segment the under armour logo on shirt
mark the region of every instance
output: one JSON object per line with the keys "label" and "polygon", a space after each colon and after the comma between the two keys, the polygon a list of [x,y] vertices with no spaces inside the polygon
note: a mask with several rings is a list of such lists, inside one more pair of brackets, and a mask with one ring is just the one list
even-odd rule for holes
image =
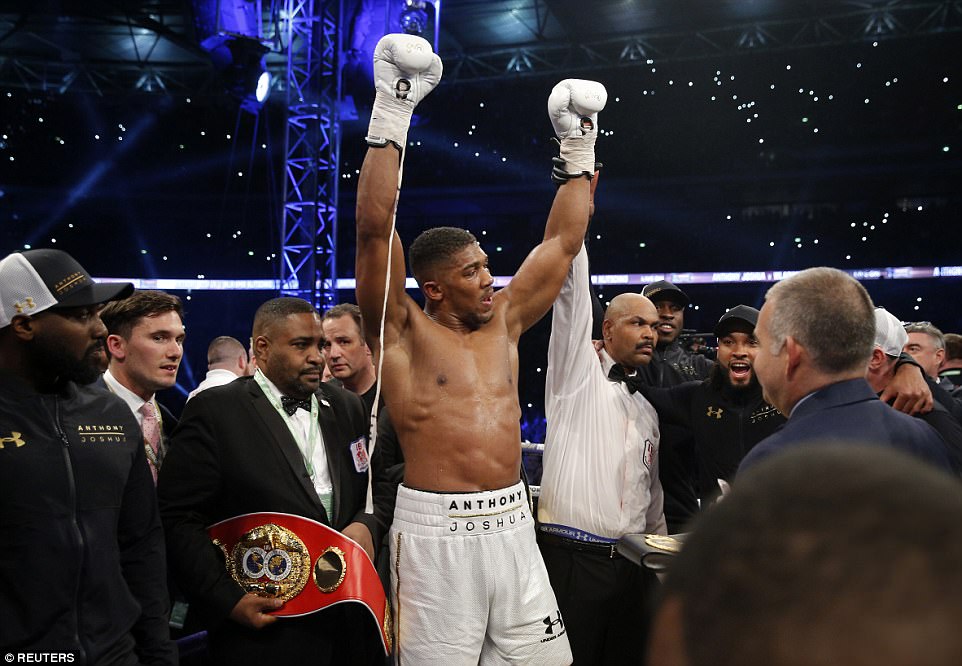
{"label": "under armour logo on shirt", "polygon": [[556,619],[552,619],[550,615],[542,620],[542,621],[546,626],[545,634],[551,635],[555,633],[554,627],[559,625],[559,631],[564,629],[564,624],[561,616],[560,611],[556,611]]}

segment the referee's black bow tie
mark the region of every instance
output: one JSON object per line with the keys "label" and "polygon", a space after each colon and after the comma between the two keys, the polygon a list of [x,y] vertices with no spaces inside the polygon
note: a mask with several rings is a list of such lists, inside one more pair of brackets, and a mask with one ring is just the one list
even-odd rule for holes
{"label": "referee's black bow tie", "polygon": [[623,382],[631,394],[635,392],[644,384],[637,372],[630,376],[626,374],[624,367],[619,364],[614,364],[611,368],[608,374],[609,380]]}
{"label": "referee's black bow tie", "polygon": [[281,396],[282,407],[289,416],[293,416],[298,409],[303,409],[309,412],[311,411],[311,403],[310,399],[301,399],[285,396]]}

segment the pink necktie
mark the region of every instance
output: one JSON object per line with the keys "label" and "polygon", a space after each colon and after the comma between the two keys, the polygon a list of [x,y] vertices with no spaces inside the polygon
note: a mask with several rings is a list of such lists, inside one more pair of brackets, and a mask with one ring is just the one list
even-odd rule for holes
{"label": "pink necktie", "polygon": [[146,402],[139,410],[143,417],[141,425],[145,442],[149,447],[149,451],[146,451],[148,460],[155,485],[156,486],[158,470],[160,465],[159,454],[161,434],[159,425],[155,410],[151,402]]}

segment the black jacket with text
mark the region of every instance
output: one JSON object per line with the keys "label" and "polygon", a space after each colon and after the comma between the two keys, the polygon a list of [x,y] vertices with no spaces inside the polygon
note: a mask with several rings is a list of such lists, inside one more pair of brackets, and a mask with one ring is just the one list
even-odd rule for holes
{"label": "black jacket with text", "polygon": [[10,375],[0,375],[0,570],[0,651],[7,653],[38,652],[73,652],[76,664],[171,664],[177,662],[176,647],[169,639],[165,552],[153,481],[146,462],[141,432],[130,410],[119,398],[99,389],[68,384],[58,394],[40,394]]}
{"label": "black jacket with text", "polygon": [[752,447],[775,431],[786,419],[763,399],[760,386],[738,389],[725,385],[714,376],[701,382],[690,382],[669,388],[644,387],[640,389],[658,412],[660,421],[684,428],[691,435],[692,451],[685,458],[693,462],[689,473],[696,481],[696,490],[703,506],[715,499],[720,491],[719,478],[731,483],[741,461]]}

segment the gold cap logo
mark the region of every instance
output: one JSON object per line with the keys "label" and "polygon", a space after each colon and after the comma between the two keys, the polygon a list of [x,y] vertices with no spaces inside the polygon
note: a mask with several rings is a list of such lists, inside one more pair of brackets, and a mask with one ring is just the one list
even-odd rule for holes
{"label": "gold cap logo", "polygon": [[33,309],[37,306],[34,301],[31,297],[26,297],[22,302],[18,301],[13,304],[15,309],[18,314],[23,314],[25,309]]}

